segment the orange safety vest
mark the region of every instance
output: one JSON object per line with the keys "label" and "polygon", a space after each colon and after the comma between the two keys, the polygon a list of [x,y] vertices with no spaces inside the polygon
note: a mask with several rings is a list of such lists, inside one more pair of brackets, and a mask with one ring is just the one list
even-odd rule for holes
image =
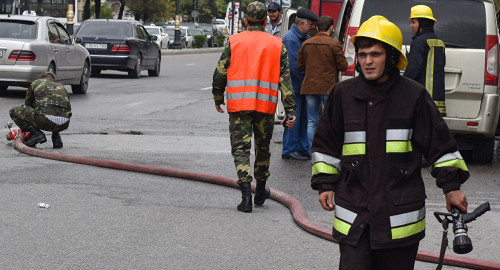
{"label": "orange safety vest", "polygon": [[227,112],[250,111],[255,111],[270,114],[274,114],[277,107],[279,86],[281,50],[283,45],[281,39],[262,31],[246,31],[229,37],[231,53],[231,60],[230,65],[227,71]]}

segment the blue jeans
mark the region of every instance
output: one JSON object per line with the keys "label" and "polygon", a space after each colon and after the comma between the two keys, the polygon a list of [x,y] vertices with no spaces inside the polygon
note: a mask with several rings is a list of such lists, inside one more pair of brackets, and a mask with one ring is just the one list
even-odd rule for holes
{"label": "blue jeans", "polygon": [[319,119],[320,111],[320,106],[322,102],[323,106],[326,102],[326,100],[328,95],[305,95],[306,99],[307,115],[307,134],[309,141],[310,148],[312,145],[312,143],[314,135]]}
{"label": "blue jeans", "polygon": [[284,131],[283,138],[283,147],[282,154],[290,154],[294,153],[305,154],[310,154],[310,147],[307,135],[307,112],[306,107],[305,96],[295,93],[296,109],[296,120],[292,129],[288,129]]}

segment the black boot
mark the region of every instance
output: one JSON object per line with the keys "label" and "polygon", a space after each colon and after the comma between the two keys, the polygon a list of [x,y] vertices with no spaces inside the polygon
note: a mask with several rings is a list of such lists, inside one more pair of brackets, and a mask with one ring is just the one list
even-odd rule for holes
{"label": "black boot", "polygon": [[251,186],[250,182],[247,182],[239,184],[242,194],[242,200],[240,204],[237,207],[238,210],[244,212],[252,212],[252,201]]}
{"label": "black boot", "polygon": [[264,203],[264,201],[270,197],[270,189],[266,187],[266,181],[257,181],[256,190],[254,200],[254,204],[258,206],[262,206]]}
{"label": "black boot", "polygon": [[25,131],[31,132],[30,133],[30,138],[24,142],[25,145],[31,147],[32,147],[39,143],[45,143],[47,140],[44,133],[39,129],[36,128],[32,126],[29,126]]}
{"label": "black boot", "polygon": [[51,135],[53,146],[54,149],[58,149],[63,147],[63,143],[60,135],[59,132],[52,132],[52,137]]}

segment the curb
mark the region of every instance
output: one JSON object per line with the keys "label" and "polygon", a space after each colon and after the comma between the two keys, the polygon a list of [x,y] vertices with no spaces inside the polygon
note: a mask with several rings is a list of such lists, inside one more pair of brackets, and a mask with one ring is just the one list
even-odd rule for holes
{"label": "curb", "polygon": [[161,55],[177,55],[196,54],[215,53],[222,53],[223,49],[223,47],[219,47],[215,48],[206,48],[186,49],[162,49],[161,51]]}

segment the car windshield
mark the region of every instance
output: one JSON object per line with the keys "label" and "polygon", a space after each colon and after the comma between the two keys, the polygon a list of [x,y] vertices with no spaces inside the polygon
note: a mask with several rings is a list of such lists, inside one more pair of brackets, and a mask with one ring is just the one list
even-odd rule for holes
{"label": "car windshield", "polygon": [[36,39],[37,35],[37,26],[35,22],[29,21],[7,20],[0,20],[0,38],[17,39],[25,39],[32,40]]}
{"label": "car windshield", "polygon": [[225,21],[221,21],[217,20],[216,19],[215,24],[222,25],[226,24],[225,23]]}
{"label": "car windshield", "polygon": [[[486,18],[484,4],[479,1],[467,1],[441,0],[425,2],[432,10],[437,22],[434,27],[437,36],[444,41],[446,47],[465,48],[485,48]],[[369,1],[365,1],[361,18],[362,23],[374,15],[381,15],[397,25],[402,31],[404,40],[404,44],[411,44],[412,34],[408,17],[411,7],[407,1],[395,0],[373,0]],[[405,9],[407,12],[400,12]]]}
{"label": "car windshield", "polygon": [[202,25],[201,27],[204,31],[208,32],[212,32],[213,30],[213,26],[211,25]]}
{"label": "car windshield", "polygon": [[191,32],[193,36],[196,35],[203,35],[203,33],[201,29],[192,29]]}
{"label": "car windshield", "polygon": [[82,23],[79,30],[77,34],[79,36],[106,36],[123,37],[127,37],[132,36],[131,29],[132,29],[128,23],[114,22],[108,22],[102,21],[104,22],[94,22]]}
{"label": "car windshield", "polygon": [[147,32],[151,35],[160,35],[160,30],[157,28],[146,28]]}

